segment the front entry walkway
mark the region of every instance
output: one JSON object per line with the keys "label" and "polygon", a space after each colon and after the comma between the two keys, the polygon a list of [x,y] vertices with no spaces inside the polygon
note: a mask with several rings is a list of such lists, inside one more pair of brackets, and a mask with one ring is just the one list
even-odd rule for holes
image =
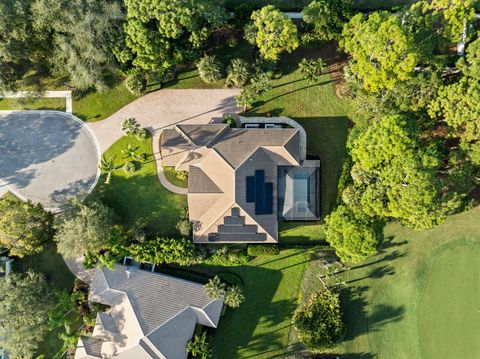
{"label": "front entry walkway", "polygon": [[103,121],[87,123],[95,135],[99,143],[102,154],[114,143],[124,135],[121,129],[122,122],[128,118],[135,118],[140,125],[147,128],[152,134],[153,142],[153,151],[157,164],[158,177],[163,186],[174,193],[187,194],[187,189],[175,186],[166,179],[163,170],[159,146],[159,141],[162,129],[171,127],[176,124],[203,124],[222,121],[224,113],[233,113],[237,112],[235,97],[238,93],[238,89],[196,89],[172,90],[164,89],[146,95],[130,103]]}

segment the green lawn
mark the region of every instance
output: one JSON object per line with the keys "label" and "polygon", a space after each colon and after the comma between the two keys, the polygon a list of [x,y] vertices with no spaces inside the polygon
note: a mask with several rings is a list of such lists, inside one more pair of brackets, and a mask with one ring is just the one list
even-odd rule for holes
{"label": "green lawn", "polygon": [[[38,254],[24,257],[24,258],[16,260],[15,265],[21,273],[30,270],[39,273],[44,273],[47,283],[56,290],[65,290],[70,291],[73,287],[74,277],[73,275],[65,264],[62,257],[57,253],[55,245],[51,242],[44,251]],[[49,333],[40,347],[38,352],[46,355],[47,358],[51,358],[59,351],[63,344],[63,343],[58,337],[59,330],[55,330]]]}
{"label": "green lawn", "polygon": [[[212,339],[214,350],[213,358],[223,359],[244,358],[282,358],[289,349],[288,345],[290,332],[292,330],[291,319],[298,303],[299,291],[307,258],[305,249],[290,249],[281,251],[280,256],[258,257],[246,265],[237,267],[229,267],[228,271],[236,274],[242,278],[246,300],[239,309],[228,310],[225,316],[221,318],[219,326]],[[219,271],[226,271],[222,267]]]}
{"label": "green lawn", "polygon": [[18,99],[4,98],[0,100],[0,110],[42,110],[46,109],[51,110],[65,111],[65,99],[61,98],[43,98],[35,100],[23,101],[21,103]]}
{"label": "green lawn", "polygon": [[[110,185],[104,184],[106,176],[102,175],[92,195],[97,196],[118,214],[123,224],[130,226],[138,221],[145,221],[153,232],[162,236],[171,236],[178,235],[175,226],[179,218],[180,210],[187,205],[185,196],[174,194],[165,189],[158,180],[156,164],[152,152],[152,141],[150,137],[144,141],[139,141],[133,137],[123,137],[115,143],[106,151],[105,156],[114,156],[114,161],[117,168],[113,173]],[[147,161],[143,164],[136,163],[140,168],[132,174],[128,174],[121,168],[126,161],[125,155],[121,152],[129,143],[134,147],[138,147],[137,154],[144,153],[148,155]]]}
{"label": "green lawn", "polygon": [[177,172],[174,168],[174,167],[169,166],[165,166],[163,167],[165,176],[169,182],[175,185],[175,186],[182,187],[186,188],[188,185],[188,180],[179,179],[177,176]]}
{"label": "green lawn", "polygon": [[279,245],[304,245],[325,244],[325,240],[324,225],[316,222],[279,222]]}
{"label": "green lawn", "polygon": [[386,228],[386,240],[379,253],[363,263],[352,268],[346,275],[347,288],[343,296],[348,333],[347,340],[337,349],[343,358],[421,358],[428,359],[433,358],[480,358],[480,347],[478,339],[480,335],[480,260],[480,206],[468,212],[450,217],[445,224],[431,230],[415,231],[403,227],[397,223],[389,223]]}

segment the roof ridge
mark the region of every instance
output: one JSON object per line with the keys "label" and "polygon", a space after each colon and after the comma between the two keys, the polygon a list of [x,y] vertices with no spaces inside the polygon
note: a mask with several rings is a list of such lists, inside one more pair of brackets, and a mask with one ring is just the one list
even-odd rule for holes
{"label": "roof ridge", "polygon": [[213,138],[208,141],[205,145],[208,149],[211,144],[213,142],[228,129],[230,129],[230,126],[228,124],[224,124],[224,127],[213,136]]}
{"label": "roof ridge", "polygon": [[185,131],[183,131],[179,125],[175,125],[175,128],[177,131],[190,145],[198,147],[193,141],[187,134]]}

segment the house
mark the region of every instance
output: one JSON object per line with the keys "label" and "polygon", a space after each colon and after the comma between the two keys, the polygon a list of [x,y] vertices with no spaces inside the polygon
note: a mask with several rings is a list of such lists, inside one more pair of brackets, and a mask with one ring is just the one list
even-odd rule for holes
{"label": "house", "polygon": [[105,312],[98,312],[92,336],[80,337],[75,355],[76,359],[112,358],[121,359],[187,359],[186,343],[192,338],[196,324],[217,328],[223,305],[223,298],[214,300],[208,297],[202,285],[170,276],[142,270],[138,268],[117,265],[113,271],[106,268],[97,269],[93,277],[89,300],[103,304],[111,308]]}
{"label": "house", "polygon": [[276,243],[278,239],[278,220],[316,220],[319,216],[319,161],[306,160],[306,134],[302,127],[289,118],[243,118],[245,128],[231,128],[225,124],[212,124],[198,125],[180,124],[163,131],[160,142],[160,149],[164,165],[173,166],[177,171],[189,171],[188,188],[188,199],[189,215],[193,225],[193,241],[199,243]]}

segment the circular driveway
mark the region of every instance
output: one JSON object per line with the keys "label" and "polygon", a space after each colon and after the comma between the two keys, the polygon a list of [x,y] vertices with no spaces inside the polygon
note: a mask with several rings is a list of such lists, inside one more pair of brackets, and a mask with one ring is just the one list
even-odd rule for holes
{"label": "circular driveway", "polygon": [[56,210],[65,202],[67,196],[91,191],[97,182],[99,173],[98,164],[100,155],[97,142],[86,125],[74,116],[66,113],[55,111],[0,111],[0,178],[17,196],[36,202],[42,203],[47,209]]}

